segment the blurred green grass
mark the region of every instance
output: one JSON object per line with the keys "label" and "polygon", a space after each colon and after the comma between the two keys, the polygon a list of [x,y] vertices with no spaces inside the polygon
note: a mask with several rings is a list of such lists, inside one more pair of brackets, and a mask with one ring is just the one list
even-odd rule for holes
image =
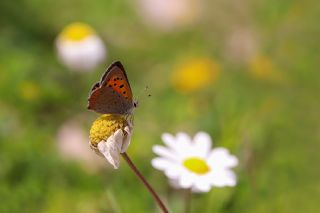
{"label": "blurred green grass", "polygon": [[[128,152],[150,182],[163,197],[174,212],[182,212],[183,194],[169,188],[165,177],[151,167],[150,161],[154,156],[151,150],[152,145],[161,143],[160,135],[164,132],[175,133],[179,131],[185,131],[192,135],[200,130],[208,131],[213,138],[215,146],[225,146],[241,160],[237,169],[238,185],[234,188],[212,189],[210,193],[194,196],[192,212],[315,212],[319,209],[318,198],[320,194],[320,174],[317,164],[319,160],[319,98],[320,80],[317,70],[319,66],[319,7],[316,1],[269,1],[243,2],[245,9],[239,9],[230,2],[223,4],[221,0],[213,3],[207,2],[207,10],[200,22],[187,28],[169,33],[160,32],[144,25],[130,1],[48,1],[26,0],[12,1],[5,0],[0,2],[0,196],[0,212],[154,212],[156,208],[150,196],[123,162],[119,170],[101,169],[95,172],[88,172],[79,162],[63,160],[56,146],[56,132],[66,120],[80,115],[86,117],[82,123],[83,130],[89,132],[90,124],[98,115],[86,110],[86,99],[91,86],[100,76],[108,64],[100,65],[93,73],[73,73],[58,63],[54,48],[54,39],[65,25],[73,21],[84,21],[93,26],[105,41],[109,52],[107,63],[119,59],[125,65],[134,93],[138,94],[148,84],[152,97],[141,101],[139,108],[135,112],[135,129],[133,140]],[[226,60],[223,54],[225,39],[232,26],[249,25],[259,37],[260,54],[268,58],[282,77],[281,81],[265,78],[257,78],[250,73],[247,66]],[[222,72],[218,81],[201,92],[183,94],[175,90],[170,81],[170,76],[177,62],[186,57],[204,57],[213,57],[221,66]],[[218,16],[210,12],[211,7],[213,11],[221,9],[223,16]]]}

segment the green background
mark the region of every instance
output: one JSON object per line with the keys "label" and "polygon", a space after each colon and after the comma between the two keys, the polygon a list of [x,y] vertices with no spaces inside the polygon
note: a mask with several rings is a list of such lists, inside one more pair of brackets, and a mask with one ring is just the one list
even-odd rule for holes
{"label": "green background", "polygon": [[[226,147],[239,158],[240,164],[235,170],[238,177],[238,185],[232,188],[213,188],[209,193],[193,195],[192,212],[313,212],[319,211],[320,183],[319,156],[320,144],[320,107],[319,96],[320,86],[319,69],[320,7],[318,1],[240,1],[207,1],[204,11],[195,23],[166,33],[144,23],[134,1],[100,0],[94,1],[0,0],[0,208],[0,212],[158,212],[150,196],[123,161],[119,170],[113,170],[107,165],[94,172],[87,170],[80,161],[64,160],[57,148],[57,133],[62,124],[71,118],[80,122],[84,131],[88,133],[92,122],[99,115],[86,110],[88,90],[113,60],[121,60],[126,68],[134,94],[139,94],[147,84],[151,98],[141,98],[140,105],[135,112],[134,134],[128,153],[173,212],[183,212],[184,192],[170,189],[165,176],[151,167],[150,160],[156,156],[151,150],[154,144],[162,144],[161,134],[165,132],[174,133],[182,131],[192,135],[199,131],[206,131],[213,137],[214,145]],[[54,43],[56,37],[63,27],[74,21],[82,21],[91,25],[104,40],[108,49],[107,61],[92,72],[84,73],[71,72],[57,61]],[[226,38],[234,26],[249,26],[259,40],[258,54],[267,57],[282,80],[252,77],[246,65],[227,60],[224,51]],[[174,89],[170,76],[179,60],[185,57],[202,57],[213,58],[221,67],[221,75],[215,83],[198,92],[182,93]],[[21,88],[25,82],[37,86],[37,97],[31,100],[23,98]]]}

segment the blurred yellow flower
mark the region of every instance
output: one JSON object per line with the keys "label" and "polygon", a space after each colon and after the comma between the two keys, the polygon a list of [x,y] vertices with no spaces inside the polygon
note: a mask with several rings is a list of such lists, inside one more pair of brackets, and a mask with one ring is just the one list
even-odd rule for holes
{"label": "blurred yellow flower", "polygon": [[56,44],[58,56],[62,63],[64,63],[69,69],[77,71],[87,71],[91,70],[100,63],[104,61],[106,54],[106,49],[104,44],[102,40],[90,26],[83,23],[77,22],[66,26],[58,36],[56,40]]}
{"label": "blurred yellow flower", "polygon": [[131,120],[126,117],[121,115],[116,115],[106,114],[101,116],[96,120],[94,122],[91,128],[90,133],[90,145],[93,150],[100,156],[104,156],[107,160],[115,169],[119,167],[120,160],[119,157],[120,153],[125,152],[128,147],[130,143],[132,130],[132,124]]}
{"label": "blurred yellow flower", "polygon": [[249,64],[249,72],[253,78],[257,79],[275,81],[279,81],[283,80],[282,76],[280,75],[279,71],[275,66],[273,62],[268,57],[259,55],[252,59]]}
{"label": "blurred yellow flower", "polygon": [[40,93],[40,91],[39,87],[35,83],[27,81],[21,83],[19,88],[20,92],[22,98],[27,101],[31,101],[35,100],[39,97]]}
{"label": "blurred yellow flower", "polygon": [[178,91],[185,92],[189,92],[196,91],[200,89],[204,88],[216,82],[220,74],[220,65],[216,62],[210,59],[206,58],[196,58],[184,63],[180,65],[173,71],[171,80],[173,85]]}

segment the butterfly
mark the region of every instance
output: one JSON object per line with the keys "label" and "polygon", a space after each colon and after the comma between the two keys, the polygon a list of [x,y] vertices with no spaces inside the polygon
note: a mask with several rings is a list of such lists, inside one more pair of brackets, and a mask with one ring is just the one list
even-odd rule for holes
{"label": "butterfly", "polygon": [[88,102],[88,109],[92,110],[98,113],[107,114],[113,114],[128,115],[132,114],[133,109],[136,107],[136,103],[133,101],[131,88],[124,68],[120,61],[116,61],[109,66],[106,71],[101,78],[100,82],[95,83],[92,88],[89,95]]}

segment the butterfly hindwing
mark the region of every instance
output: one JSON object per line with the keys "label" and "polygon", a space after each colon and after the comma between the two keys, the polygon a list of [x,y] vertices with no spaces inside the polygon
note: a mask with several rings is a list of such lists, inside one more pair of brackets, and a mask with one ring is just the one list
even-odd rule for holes
{"label": "butterfly hindwing", "polygon": [[131,113],[133,107],[132,92],[124,68],[120,62],[115,62],[110,66],[102,77],[100,82],[95,84],[92,89],[89,99],[89,104],[88,109],[91,109],[99,113],[108,114],[126,114]]}

